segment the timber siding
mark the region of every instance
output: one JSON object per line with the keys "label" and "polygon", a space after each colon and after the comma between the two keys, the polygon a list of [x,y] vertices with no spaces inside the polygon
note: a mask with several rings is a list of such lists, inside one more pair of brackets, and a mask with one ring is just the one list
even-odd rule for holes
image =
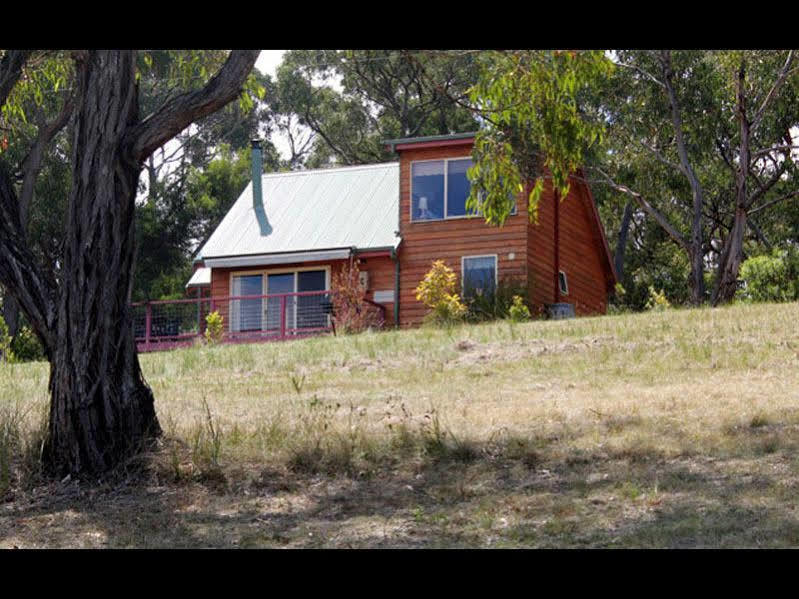
{"label": "timber siding", "polygon": [[590,204],[592,200],[585,185],[572,180],[569,196],[560,206],[560,269],[566,273],[568,281],[568,295],[560,295],[560,301],[574,303],[576,315],[605,314],[607,307],[607,292],[606,276],[602,263],[602,245],[604,241],[596,235],[592,224],[593,210]]}
{"label": "timber siding", "polygon": [[[394,324],[394,302],[399,301],[399,325],[405,327],[421,324],[428,310],[415,296],[415,290],[435,260],[443,260],[461,278],[462,258],[473,256],[496,256],[498,281],[514,280],[528,289],[532,312],[543,315],[546,303],[565,302],[573,304],[577,315],[605,314],[608,294],[616,283],[609,251],[589,187],[582,180],[573,179],[568,197],[557,204],[551,183],[547,181],[539,204],[537,223],[530,223],[527,207],[528,189],[517,197],[517,213],[508,217],[503,227],[488,226],[480,216],[411,222],[411,167],[413,162],[470,157],[474,139],[468,134],[387,141],[400,154],[398,163],[264,176],[263,180],[276,185],[263,202],[266,210],[259,217],[248,186],[215,233],[223,246],[242,230],[251,236],[242,254],[301,252],[331,248],[354,248],[356,255],[361,251],[361,270],[369,273],[368,299],[375,301],[375,291],[385,309],[387,324]],[[265,267],[212,268],[210,295],[215,298],[231,296],[231,273],[329,266],[331,279],[346,263],[346,259],[318,260]],[[559,293],[558,270],[564,271],[568,280],[568,294]],[[400,268],[398,297],[394,297],[396,261],[389,256],[395,249]],[[216,307],[229,324],[227,301]],[[347,235],[341,237],[341,223],[345,223]],[[309,213],[319,218],[308,220]]]}
{"label": "timber siding", "polygon": [[411,163],[418,160],[466,157],[471,156],[471,143],[453,147],[410,149],[401,152],[400,163],[400,183],[399,218],[402,241],[398,252],[401,266],[400,283],[400,313],[399,318],[401,326],[411,326],[420,324],[428,310],[415,296],[415,289],[430,268],[433,261],[441,259],[461,278],[461,257],[477,255],[497,255],[498,278],[513,277],[524,283],[527,279],[527,209],[525,202],[517,200],[517,214],[509,217],[503,227],[489,226],[479,217],[417,222],[410,222],[411,194]]}
{"label": "timber siding", "polygon": [[543,314],[545,305],[556,301],[573,303],[577,315],[604,314],[607,308],[607,293],[613,289],[613,274],[609,273],[604,236],[599,232],[590,192],[584,184],[573,179],[568,197],[558,207],[559,240],[557,261],[560,270],[567,274],[568,295],[560,295],[555,268],[555,195],[548,181],[538,207],[538,223],[529,223],[527,207],[527,191],[517,198],[517,214],[509,217],[502,227],[489,226],[480,217],[411,222],[411,163],[417,161],[471,156],[471,139],[467,143],[442,147],[409,148],[400,151],[400,176],[399,221],[402,241],[398,253],[401,265],[400,286],[400,326],[412,326],[420,324],[428,310],[415,296],[415,289],[435,260],[442,259],[461,278],[461,261],[464,256],[497,255],[498,279],[513,278],[527,285],[533,312],[539,315]]}

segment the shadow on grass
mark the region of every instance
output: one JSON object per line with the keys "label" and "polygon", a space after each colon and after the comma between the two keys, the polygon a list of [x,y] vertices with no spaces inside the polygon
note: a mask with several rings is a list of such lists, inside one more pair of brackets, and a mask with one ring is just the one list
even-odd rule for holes
{"label": "shadow on grass", "polygon": [[[737,451],[719,456],[669,456],[653,448],[633,447],[612,452],[582,452],[538,439],[511,438],[489,443],[430,443],[430,439],[410,439],[404,452],[355,469],[319,454],[301,467],[291,463],[222,465],[213,477],[201,472],[177,480],[155,460],[145,471],[111,484],[54,483],[35,492],[21,493],[0,512],[0,545],[51,547],[555,547],[779,547],[799,545],[799,524],[794,511],[799,480],[791,451],[793,440],[758,427],[735,438]],[[762,438],[777,437],[775,449],[763,452]]]}

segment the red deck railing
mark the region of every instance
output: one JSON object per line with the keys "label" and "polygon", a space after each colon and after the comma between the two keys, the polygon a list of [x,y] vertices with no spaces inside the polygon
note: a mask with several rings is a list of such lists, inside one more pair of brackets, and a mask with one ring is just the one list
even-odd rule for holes
{"label": "red deck railing", "polygon": [[[223,333],[222,342],[249,342],[290,340],[335,331],[335,316],[333,312],[333,293],[329,291],[309,291],[292,293],[219,297],[209,297],[174,300],[165,300],[133,303],[134,334],[139,353],[191,345],[205,334],[207,314],[217,311],[223,318]],[[365,299],[364,309],[379,311],[377,321],[382,325],[385,321],[385,307]]]}

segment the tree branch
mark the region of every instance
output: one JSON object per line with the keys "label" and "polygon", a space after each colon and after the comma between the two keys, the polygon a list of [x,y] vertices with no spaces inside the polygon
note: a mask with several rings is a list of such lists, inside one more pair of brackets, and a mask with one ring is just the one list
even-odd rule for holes
{"label": "tree branch", "polygon": [[790,198],[795,197],[799,195],[799,190],[797,190],[784,195],[779,198],[770,201],[758,207],[748,211],[748,213],[750,216],[767,208],[773,205]]}
{"label": "tree branch", "polygon": [[33,52],[29,50],[10,50],[5,53],[0,61],[0,107],[5,103],[11,91],[21,76],[23,67],[30,56]]}
{"label": "tree branch", "polygon": [[613,188],[632,197],[644,210],[648,214],[657,222],[678,245],[687,251],[689,250],[688,242],[671,224],[665,216],[656,209],[639,193],[624,185],[616,183],[613,179],[598,167],[590,167],[604,177],[605,182]]}
{"label": "tree branch", "polygon": [[772,154],[771,152],[779,151],[784,153],[786,150],[790,150],[799,149],[799,145],[789,145],[785,144],[787,145],[782,145],[766,148],[753,153],[752,155],[752,159],[755,160],[761,157]]}
{"label": "tree branch", "polygon": [[14,296],[41,340],[49,357],[55,349],[54,327],[55,313],[54,290],[50,288],[48,280],[43,276],[36,264],[35,258],[24,240],[24,233],[20,219],[17,199],[10,176],[4,165],[0,162],[0,283]]}
{"label": "tree branch", "polygon": [[637,72],[645,77],[649,79],[661,87],[666,88],[663,82],[662,82],[648,72],[635,65],[628,64],[620,62],[614,62],[614,65],[631,69]]}
{"label": "tree branch", "polygon": [[770,103],[776,95],[788,76],[790,71],[790,67],[793,57],[794,52],[792,49],[788,54],[786,61],[779,74],[775,82],[757,112],[751,124],[750,130],[754,133],[762,119],[767,108]]}
{"label": "tree branch", "polygon": [[244,83],[258,57],[260,50],[234,50],[216,75],[201,89],[174,97],[154,113],[133,127],[126,136],[125,146],[133,160],[140,164],[154,151],[192,123],[226,105],[240,94]]}
{"label": "tree branch", "polygon": [[40,171],[45,149],[56,135],[67,123],[73,111],[75,98],[73,93],[64,102],[61,111],[51,123],[41,122],[39,125],[36,139],[21,164],[20,169],[23,174],[23,179],[19,202],[20,221],[24,230],[27,225],[27,215],[33,195],[36,178]]}

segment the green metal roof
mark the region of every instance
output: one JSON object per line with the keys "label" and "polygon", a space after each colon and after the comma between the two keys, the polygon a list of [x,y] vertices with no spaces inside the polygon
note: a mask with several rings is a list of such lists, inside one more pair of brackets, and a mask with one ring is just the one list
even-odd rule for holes
{"label": "green metal roof", "polygon": [[264,174],[261,179],[263,191],[262,203],[256,210],[253,205],[252,182],[248,185],[197,255],[207,260],[223,257],[328,250],[335,248],[396,248],[400,240],[395,234],[398,229],[399,163],[393,162],[327,169]]}

